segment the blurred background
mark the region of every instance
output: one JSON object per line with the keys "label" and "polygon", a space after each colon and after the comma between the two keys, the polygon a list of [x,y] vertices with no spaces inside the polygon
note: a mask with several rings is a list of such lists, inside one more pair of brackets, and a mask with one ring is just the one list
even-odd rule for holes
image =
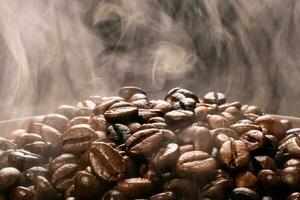
{"label": "blurred background", "polygon": [[119,88],[125,85],[134,85],[144,88],[151,98],[162,98],[169,89],[179,86],[190,90],[201,96],[210,91],[220,91],[225,93],[230,101],[239,101],[245,104],[254,104],[260,106],[265,112],[300,117],[300,36],[300,1],[294,0],[160,0],[7,0],[1,0],[0,5],[0,120],[50,113],[60,104],[73,104],[94,94],[104,95],[116,95]]}

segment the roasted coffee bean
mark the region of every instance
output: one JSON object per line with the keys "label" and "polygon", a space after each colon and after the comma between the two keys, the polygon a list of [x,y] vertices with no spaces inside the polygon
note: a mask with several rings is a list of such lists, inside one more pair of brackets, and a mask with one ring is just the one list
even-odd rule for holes
{"label": "roasted coffee bean", "polygon": [[153,184],[150,180],[143,178],[131,178],[129,179],[124,179],[120,181],[116,184],[116,189],[125,195],[128,199],[142,198],[146,197],[153,192],[154,186],[153,188]]}
{"label": "roasted coffee bean", "polygon": [[239,140],[233,140],[229,141],[226,141],[221,147],[219,151],[218,158],[219,161],[221,165],[228,169],[233,170],[245,167],[248,163],[250,158],[250,154],[247,145],[243,142]]}
{"label": "roasted coffee bean", "polygon": [[40,200],[58,200],[59,198],[57,193],[51,184],[46,178],[39,176],[37,176],[34,181],[34,191],[36,192],[35,199]]}
{"label": "roasted coffee bean", "polygon": [[146,94],[141,88],[133,86],[125,86],[127,87],[122,87],[119,91],[119,96],[122,97],[127,100],[132,96],[136,94],[142,94],[146,95]]}
{"label": "roasted coffee bean", "polygon": [[181,155],[185,153],[190,151],[194,151],[194,146],[192,144],[189,144],[185,145],[179,146],[179,150],[180,154]]}
{"label": "roasted coffee bean", "polygon": [[175,143],[169,143],[165,148],[161,148],[155,156],[152,162],[155,168],[159,171],[163,171],[172,167],[173,167],[176,162],[176,161],[179,156],[179,146]]}
{"label": "roasted coffee bean", "polygon": [[66,164],[74,164],[76,163],[78,159],[75,155],[71,154],[62,154],[60,155],[54,159],[50,161],[49,166],[50,171],[54,172],[55,171],[59,168]]}
{"label": "roasted coffee bean", "polygon": [[172,104],[169,102],[162,100],[158,100],[154,101],[150,101],[150,108],[154,109],[158,109],[162,111],[164,113],[166,113],[172,110]]}
{"label": "roasted coffee bean", "polygon": [[16,147],[16,145],[11,141],[4,138],[0,137],[0,149],[1,151],[5,151],[9,149],[15,149]]}
{"label": "roasted coffee bean", "polygon": [[226,103],[226,97],[223,93],[217,92],[207,92],[209,93],[205,94],[204,98],[204,102],[207,103],[220,105]]}
{"label": "roasted coffee bean", "polygon": [[251,114],[249,113],[253,114],[260,115],[258,116],[262,115],[262,113],[260,109],[256,106],[253,106],[245,105],[241,107],[241,111],[245,114]]}
{"label": "roasted coffee bean", "polygon": [[256,124],[268,130],[268,134],[274,135],[275,136],[279,139],[285,137],[286,133],[286,129],[284,125],[280,122],[280,120],[274,118],[274,117],[266,115],[258,117],[255,121],[255,125]]}
{"label": "roasted coffee bean", "polygon": [[246,144],[250,152],[256,151],[260,149],[264,146],[265,140],[265,138],[262,132],[257,130],[251,130],[249,131],[248,131],[241,136],[240,139],[242,141]]}
{"label": "roasted coffee bean", "polygon": [[193,111],[195,109],[196,105],[196,103],[194,99],[190,98],[185,98],[177,102],[173,105],[173,108],[176,110],[186,110]]}
{"label": "roasted coffee bean", "polygon": [[266,193],[275,193],[279,189],[281,181],[280,178],[279,174],[278,176],[274,171],[267,169],[263,169],[265,170],[262,170],[258,173],[257,178],[261,185],[262,185],[263,189]]}
{"label": "roasted coffee bean", "polygon": [[62,138],[62,149],[64,152],[73,153],[83,153],[89,149],[92,142],[96,140],[98,137],[96,133],[93,129],[91,129],[89,125],[79,124],[81,125],[76,125],[70,128],[65,132],[63,134],[61,138]]}
{"label": "roasted coffee bean", "polygon": [[292,134],[292,135],[296,136],[300,135],[300,128],[292,128],[294,129],[290,129],[286,131],[287,136],[288,135]]}
{"label": "roasted coffee bean", "polygon": [[107,144],[102,142],[94,142],[92,146],[89,153],[90,161],[92,167],[96,174],[104,180],[109,181],[117,181],[123,178],[126,170],[126,164],[123,158],[117,151]]}
{"label": "roasted coffee bean", "polygon": [[51,180],[52,182],[58,190],[62,190],[64,191],[73,184],[74,184],[74,181],[75,175],[78,170],[78,166],[75,164],[66,164],[56,170],[52,175]]}
{"label": "roasted coffee bean", "polygon": [[230,199],[231,200],[259,200],[259,196],[255,191],[248,188],[240,187],[239,188],[235,188],[231,193],[229,197]]}
{"label": "roasted coffee bean", "polygon": [[30,185],[32,185],[34,180],[37,176],[41,176],[46,178],[48,179],[50,173],[49,172],[47,169],[39,166],[35,166],[35,167],[30,168],[23,173],[27,184]]}
{"label": "roasted coffee bean", "polygon": [[118,102],[120,102],[120,100],[115,98],[109,98],[111,99],[106,99],[101,102],[98,104],[96,106],[93,110],[94,115],[103,115],[109,108],[109,107]]}
{"label": "roasted coffee bean", "polygon": [[59,106],[55,112],[55,113],[63,115],[69,119],[70,120],[76,115],[77,109],[73,106],[66,105],[62,105],[60,106]]}
{"label": "roasted coffee bean", "polygon": [[163,192],[152,196],[147,199],[151,200],[176,200],[176,197],[174,193],[170,191],[166,191],[168,192]]}
{"label": "roasted coffee bean", "polygon": [[43,141],[42,137],[40,135],[32,133],[32,134],[25,133],[23,134],[18,136],[15,141],[16,143],[19,147],[23,147],[27,144],[33,143],[39,141]]}
{"label": "roasted coffee bean", "polygon": [[169,126],[174,129],[181,128],[185,127],[193,123],[194,116],[193,112],[184,110],[175,110],[173,111],[167,112],[165,115],[165,121],[167,124]]}
{"label": "roasted coffee bean", "polygon": [[65,190],[64,198],[66,199],[71,197],[75,198],[75,186],[74,185],[70,185],[72,186],[68,187],[66,191]]}
{"label": "roasted coffee bean", "polygon": [[295,158],[291,159],[285,162],[284,166],[285,168],[288,167],[296,167],[300,169],[300,159],[296,159]]}
{"label": "roasted coffee bean", "polygon": [[77,107],[76,117],[90,117],[94,115],[93,110],[93,108],[89,107],[79,107],[78,109]]}
{"label": "roasted coffee bean", "polygon": [[212,137],[208,129],[204,127],[194,126],[190,126],[185,128],[184,129],[177,133],[178,140],[184,144],[192,144],[194,145],[194,149],[197,150],[204,151],[210,153],[212,149]]}
{"label": "roasted coffee bean", "polygon": [[300,187],[300,169],[295,167],[287,167],[280,171],[280,177],[283,183],[287,186],[289,190],[296,191],[298,191]]}
{"label": "roasted coffee bean", "polygon": [[109,191],[103,194],[99,200],[126,200],[126,198],[124,194],[116,190],[109,190]]}
{"label": "roasted coffee bean", "polygon": [[174,179],[172,180],[164,183],[163,190],[166,191],[171,191],[176,194],[176,199],[181,199],[196,200],[197,198],[197,185],[193,182],[187,179]]}
{"label": "roasted coffee bean", "polygon": [[89,123],[92,128],[96,131],[106,131],[109,125],[107,121],[105,120],[104,116],[100,115],[96,116],[92,116],[94,117],[90,118],[88,123]]}
{"label": "roasted coffee bean", "polygon": [[268,156],[255,156],[253,160],[253,163],[255,167],[257,170],[268,169],[275,171],[276,171],[277,167],[275,161],[271,158]]}
{"label": "roasted coffee bean", "polygon": [[241,135],[251,130],[257,130],[261,131],[262,130],[260,126],[252,124],[244,123],[237,123],[230,126],[230,128],[234,130],[240,135]]}
{"label": "roasted coffee bean", "polygon": [[105,119],[110,123],[122,123],[131,121],[135,120],[138,116],[138,109],[135,107],[118,107],[120,108],[116,108],[108,110],[104,113],[104,115]]}
{"label": "roasted coffee bean", "polygon": [[227,199],[227,197],[233,188],[233,185],[231,181],[227,179],[223,178],[219,178],[215,180],[214,180],[202,188],[199,193],[198,198],[199,199],[204,199],[223,200]]}
{"label": "roasted coffee bean", "polygon": [[30,152],[22,149],[18,149],[18,150],[13,151],[8,154],[8,160],[11,165],[21,170],[26,170],[34,166],[37,166],[43,163],[44,161],[44,160],[41,156]]}
{"label": "roasted coffee bean", "polygon": [[229,127],[230,124],[228,120],[224,117],[220,115],[209,115],[211,114],[207,115],[206,120],[207,118],[208,123],[212,129],[223,128],[221,127],[225,128],[223,127]]}
{"label": "roasted coffee bean", "polygon": [[48,114],[50,115],[46,115],[43,119],[42,123],[49,126],[54,128],[60,132],[61,133],[63,133],[67,124],[69,121],[69,119],[63,115],[59,114]]}
{"label": "roasted coffee bean", "polygon": [[199,106],[194,109],[195,116],[195,120],[198,121],[203,121],[205,120],[207,115],[208,115],[209,111],[207,107],[205,106]]}
{"label": "roasted coffee bean", "polygon": [[112,124],[114,125],[110,125],[107,130],[107,137],[110,138],[114,139],[117,143],[123,143],[131,136],[131,132],[129,128],[126,126],[122,124]]}
{"label": "roasted coffee bean", "polygon": [[84,171],[80,171],[76,176],[74,182],[75,195],[77,199],[98,199],[99,197],[105,190],[104,184],[101,185],[101,184],[94,175]]}
{"label": "roasted coffee bean", "polygon": [[75,117],[70,120],[66,126],[66,130],[75,125],[84,124],[89,124],[89,123],[91,119],[89,116],[77,116],[79,117]]}
{"label": "roasted coffee bean", "polygon": [[245,171],[240,173],[236,176],[235,183],[235,184],[237,187],[241,187],[252,188],[256,185],[257,181],[257,179],[255,175],[249,171]]}
{"label": "roasted coffee bean", "polygon": [[212,159],[208,153],[200,151],[191,151],[183,154],[178,158],[176,165],[176,169],[179,175],[183,177],[191,178],[196,177],[207,177],[212,171],[216,169],[217,164],[216,162],[213,158]]}
{"label": "roasted coffee bean", "polygon": [[300,192],[295,192],[291,194],[287,197],[287,199],[285,200],[300,200]]}
{"label": "roasted coffee bean", "polygon": [[17,186],[18,182],[21,180],[22,176],[21,172],[15,168],[9,167],[7,167],[0,170],[0,190],[2,191],[9,190],[16,186]]}
{"label": "roasted coffee bean", "polygon": [[34,192],[27,188],[25,187],[19,186],[15,188],[10,194],[10,199],[17,200],[33,200],[35,195]]}
{"label": "roasted coffee bean", "polygon": [[125,143],[127,150],[128,153],[133,156],[142,156],[150,154],[160,147],[159,146],[162,142],[164,138],[162,132],[161,132],[157,129],[147,129],[145,130],[141,130],[135,133],[129,137]]}

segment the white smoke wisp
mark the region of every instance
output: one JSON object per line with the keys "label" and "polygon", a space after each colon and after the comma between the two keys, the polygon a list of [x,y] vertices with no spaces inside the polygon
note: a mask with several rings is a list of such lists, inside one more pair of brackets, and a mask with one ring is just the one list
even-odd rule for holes
{"label": "white smoke wisp", "polygon": [[165,0],[84,0],[3,0],[0,4],[0,59],[1,63],[0,86],[1,108],[6,117],[25,116],[49,112],[62,103],[73,103],[92,94],[108,95],[115,94],[122,85],[136,85],[144,88],[151,97],[162,97],[170,88],[178,86],[187,88],[200,95],[212,90],[225,92],[230,101],[239,100],[243,103],[259,105],[265,112],[299,116],[300,111],[299,90],[300,70],[299,65],[300,3],[296,0],[285,1],[277,0]]}

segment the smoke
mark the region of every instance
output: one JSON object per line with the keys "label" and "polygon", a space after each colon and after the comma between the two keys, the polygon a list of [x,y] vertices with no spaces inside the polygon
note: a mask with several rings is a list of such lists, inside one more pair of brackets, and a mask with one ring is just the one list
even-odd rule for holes
{"label": "smoke", "polygon": [[62,103],[73,103],[92,94],[109,95],[116,94],[118,88],[124,85],[136,85],[145,89],[151,97],[160,97],[174,86],[184,87],[202,95],[211,90],[221,91],[227,94],[229,100],[258,105],[267,112],[299,116],[300,98],[299,82],[300,78],[299,36],[300,4],[297,0],[284,1],[278,0],[202,0],[108,0],[26,0],[2,0],[0,4],[0,59],[1,63],[0,90],[2,118],[31,115],[49,112]]}

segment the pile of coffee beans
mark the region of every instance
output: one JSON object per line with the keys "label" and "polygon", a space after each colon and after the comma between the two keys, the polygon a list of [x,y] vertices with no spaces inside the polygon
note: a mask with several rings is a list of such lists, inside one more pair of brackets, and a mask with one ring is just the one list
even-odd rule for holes
{"label": "pile of coffee beans", "polygon": [[236,102],[226,103],[226,96],[222,93],[210,92],[200,97],[188,90],[180,88],[171,89],[163,100],[149,100],[146,94],[141,88],[129,86],[120,89],[119,96],[106,97],[92,96],[74,106],[61,105],[54,113],[32,121],[26,130],[19,129],[9,134],[7,138],[0,138],[0,200],[121,200],[138,199],[161,200],[224,200],[228,199],[233,200],[278,200],[293,200],[300,199],[300,128],[293,128],[289,120],[280,120],[268,115],[264,115],[258,107],[246,105]]}

